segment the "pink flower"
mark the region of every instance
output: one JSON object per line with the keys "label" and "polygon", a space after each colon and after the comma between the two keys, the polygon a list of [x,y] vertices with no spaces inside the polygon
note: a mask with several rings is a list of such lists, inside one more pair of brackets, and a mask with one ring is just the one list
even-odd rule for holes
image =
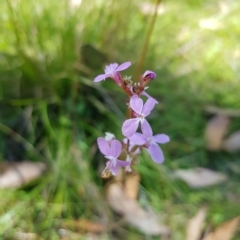
{"label": "pink flower", "polygon": [[116,63],[111,64],[107,66],[106,65],[105,71],[104,69],[105,74],[101,74],[96,77],[95,76],[94,82],[98,82],[104,80],[109,77],[113,79],[118,85],[121,85],[120,78],[119,80],[118,72],[122,71],[128,68],[131,64],[131,62],[126,62],[118,66],[118,64]]}
{"label": "pink flower", "polygon": [[130,162],[129,162],[118,160],[119,155],[121,154],[122,149],[122,145],[119,140],[114,139],[110,141],[110,142],[102,137],[97,138],[98,146],[101,152],[105,157],[105,158],[109,160],[106,164],[106,168],[114,175],[117,175],[118,173],[118,168],[121,167],[125,167],[130,165]]}
{"label": "pink flower", "polygon": [[150,114],[156,103],[156,100],[155,100],[151,98],[148,99],[145,104],[143,104],[143,100],[136,95],[135,95],[131,97],[130,102],[130,106],[135,113],[136,117],[134,118],[129,119],[124,122],[122,128],[122,132],[124,136],[129,137],[133,135],[137,130],[140,122],[141,126],[141,129],[144,135],[147,134],[152,131],[151,127],[148,122],[145,118],[146,117]]}
{"label": "pink flower", "polygon": [[163,163],[164,159],[164,156],[162,151],[158,144],[163,144],[169,142],[170,140],[168,136],[164,134],[158,134],[153,136],[153,133],[149,131],[148,135],[144,135],[140,133],[136,133],[129,137],[129,140],[133,143],[137,145],[145,145],[147,150],[151,157],[153,161],[159,164]]}

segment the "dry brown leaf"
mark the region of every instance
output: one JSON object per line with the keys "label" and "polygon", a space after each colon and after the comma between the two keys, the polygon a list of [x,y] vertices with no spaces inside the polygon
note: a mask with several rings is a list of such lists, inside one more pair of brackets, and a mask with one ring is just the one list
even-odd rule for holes
{"label": "dry brown leaf", "polygon": [[[109,239],[109,238],[103,235],[88,233],[84,235],[82,239],[87,240],[105,240]],[[113,240],[116,238],[110,238]],[[79,239],[80,238],[76,239],[79,240]]]}
{"label": "dry brown leaf", "polygon": [[190,186],[194,188],[201,188],[211,186],[222,182],[226,180],[227,180],[227,176],[225,174],[207,169],[205,168],[194,168],[192,169],[176,170],[173,175],[173,176],[182,180],[188,184]]}
{"label": "dry brown leaf", "polygon": [[35,240],[39,239],[37,240],[43,239],[41,238],[34,233],[28,233],[22,232],[18,231],[20,232],[16,232],[15,237],[16,240]]}
{"label": "dry brown leaf", "polygon": [[240,110],[231,109],[227,109],[219,108],[215,106],[206,106],[204,110],[209,113],[220,115],[223,115],[231,117],[240,117]]}
{"label": "dry brown leaf", "polygon": [[128,222],[144,233],[150,235],[159,235],[168,236],[169,234],[169,229],[165,226],[160,224],[155,214],[147,212],[143,209],[141,207],[135,200],[131,199],[130,199],[125,195],[124,191],[120,185],[116,183],[113,183],[108,186],[107,191],[107,198],[111,207],[113,208],[113,210],[120,214],[122,214],[125,218],[127,222]]}
{"label": "dry brown leaf", "polygon": [[98,233],[98,234],[103,232],[105,230],[104,226],[100,223],[93,222],[85,219],[81,219],[77,220],[71,220],[65,221],[63,225],[68,228],[74,230],[82,232],[85,232]]}
{"label": "dry brown leaf", "polygon": [[42,174],[46,169],[46,164],[41,162],[34,162],[25,161],[21,162],[0,162],[0,189],[5,188],[17,188],[37,178],[42,175]]}
{"label": "dry brown leaf", "polygon": [[229,136],[223,143],[223,144],[222,148],[226,150],[232,152],[230,151],[235,151],[240,149],[240,131],[238,131],[234,133]]}
{"label": "dry brown leaf", "polygon": [[58,234],[60,238],[60,240],[77,240],[81,238],[81,235],[78,233],[73,232],[67,229],[61,228],[59,229],[58,230]]}
{"label": "dry brown leaf", "polygon": [[217,115],[210,119],[210,120],[207,125],[206,128],[205,132],[206,144],[207,149],[212,150],[220,150],[222,146],[222,144],[223,138],[228,128],[230,121],[229,117],[222,115]]}
{"label": "dry brown leaf", "polygon": [[82,239],[87,240],[106,240],[106,237],[103,235],[90,233],[86,233],[82,234],[83,233],[78,233],[71,231],[67,229],[62,228],[58,230],[58,234],[60,238],[60,240],[78,240]]}
{"label": "dry brown leaf", "polygon": [[186,231],[186,240],[199,240],[200,238],[203,225],[204,221],[206,217],[206,208],[201,208],[198,212],[193,218],[189,220]]}
{"label": "dry brown leaf", "polygon": [[236,231],[240,221],[240,217],[236,217],[236,218],[230,220],[222,224],[213,232],[207,235],[203,240],[231,240],[234,235]]}
{"label": "dry brown leaf", "polygon": [[140,176],[138,175],[140,174],[134,173],[127,175],[126,179],[124,183],[124,192],[126,196],[127,197],[131,199],[137,199],[139,187]]}

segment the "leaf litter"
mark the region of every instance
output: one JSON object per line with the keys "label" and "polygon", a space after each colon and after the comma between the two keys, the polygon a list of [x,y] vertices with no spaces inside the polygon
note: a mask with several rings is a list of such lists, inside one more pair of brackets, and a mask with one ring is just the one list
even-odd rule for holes
{"label": "leaf litter", "polygon": [[140,231],[148,235],[161,235],[165,237],[170,235],[170,229],[166,226],[161,224],[158,219],[156,214],[152,212],[148,212],[141,207],[136,200],[131,198],[127,197],[121,185],[117,183],[110,183],[107,189],[107,199],[112,209],[119,214],[123,215],[124,219],[130,224],[135,227]]}
{"label": "leaf litter", "polygon": [[173,177],[174,177],[183,181],[191,187],[194,188],[202,188],[207,187],[221,183],[227,180],[229,178],[225,174],[215,171],[206,168],[196,167],[198,168],[186,169],[179,169],[175,171],[174,170]]}

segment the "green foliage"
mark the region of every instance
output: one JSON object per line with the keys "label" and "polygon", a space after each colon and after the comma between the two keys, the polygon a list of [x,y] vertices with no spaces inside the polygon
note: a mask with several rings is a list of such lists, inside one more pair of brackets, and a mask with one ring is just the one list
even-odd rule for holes
{"label": "green foliage", "polygon": [[[134,67],[125,74],[133,75],[152,14],[143,14],[138,7],[144,1],[102,1],[91,1],[83,0],[80,6],[71,6],[69,1],[20,1],[0,0],[0,108],[0,139],[2,144],[13,128],[22,138],[17,137],[13,140],[20,142],[27,149],[26,158],[44,161],[49,165],[49,171],[38,182],[16,191],[1,191],[0,210],[0,236],[5,239],[13,239],[16,231],[35,232],[45,239],[59,239],[57,231],[65,220],[74,218],[101,219],[113,219],[103,196],[103,184],[99,177],[99,170],[103,167],[102,157],[96,152],[95,139],[108,131],[120,136],[120,127],[125,114],[125,98],[111,81],[93,85],[92,78],[102,72],[105,63],[131,61]],[[236,202],[228,200],[228,194],[232,193],[239,199],[240,194],[238,190],[239,176],[232,164],[239,166],[239,155],[221,152],[211,153],[205,151],[203,133],[208,117],[203,111],[203,107],[209,104],[236,109],[240,108],[239,94],[240,90],[239,77],[239,14],[240,4],[236,1],[226,2],[190,0],[182,1],[170,0],[163,3],[162,13],[158,16],[148,49],[148,53],[143,71],[147,69],[156,71],[157,79],[150,85],[149,93],[160,101],[150,121],[155,132],[163,132],[170,135],[171,143],[162,147],[167,158],[163,166],[157,166],[151,162],[147,154],[140,159],[141,163],[138,167],[141,177],[139,201],[143,207],[149,206],[155,210],[163,213],[165,221],[173,230],[175,239],[183,239],[185,224],[201,205],[209,205],[209,221],[216,225],[239,214],[239,206]],[[192,191],[185,183],[171,179],[171,170],[189,167],[204,166],[230,174],[230,180],[222,186],[204,190]],[[28,131],[23,137],[22,125],[16,124],[22,115]],[[130,233],[124,235],[124,239],[142,238],[130,228]],[[238,120],[234,120],[231,126],[231,132],[237,131],[240,127]],[[4,144],[0,145],[0,159],[4,158]]]}

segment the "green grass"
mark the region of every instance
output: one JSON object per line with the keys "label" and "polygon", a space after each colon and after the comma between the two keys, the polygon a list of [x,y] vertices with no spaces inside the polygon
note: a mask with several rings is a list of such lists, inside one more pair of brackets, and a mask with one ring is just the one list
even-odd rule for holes
{"label": "green grass", "polygon": [[[131,61],[134,65],[125,73],[132,76],[139,59],[151,17],[142,13],[138,6],[142,1],[83,1],[79,7],[74,9],[69,6],[68,1],[20,1],[0,0],[0,108],[0,131],[0,160],[4,158],[3,150],[6,143],[7,127],[14,128],[17,119],[30,111],[30,117],[25,121],[30,131],[24,136],[21,127],[15,130],[24,138],[19,140],[27,149],[25,157],[34,161],[43,160],[47,162],[50,170],[37,181],[16,191],[1,190],[0,211],[0,239],[14,239],[14,233],[20,230],[27,232],[35,232],[44,239],[59,239],[58,230],[66,220],[82,218],[96,221],[107,218],[109,223],[117,220],[104,199],[104,182],[99,177],[104,165],[103,157],[96,151],[95,139],[108,131],[121,138],[121,124],[125,117],[125,97],[111,81],[93,84],[92,78],[103,71],[104,65],[109,62],[118,62]],[[165,224],[170,226],[173,234],[171,240],[184,239],[185,224],[203,204],[208,206],[208,222],[217,225],[240,214],[238,203],[228,199],[229,193],[233,193],[239,198],[239,173],[233,171],[231,164],[239,164],[239,153],[209,152],[205,149],[204,128],[210,116],[202,110],[207,105],[237,109],[240,108],[239,94],[240,90],[239,77],[239,16],[240,4],[236,1],[226,2],[210,1],[181,1],[171,0],[163,2],[164,10],[157,18],[148,48],[143,70],[148,69],[157,72],[157,79],[150,85],[149,93],[160,101],[149,120],[155,132],[163,132],[171,136],[171,142],[163,147],[166,158],[164,165],[156,166],[145,153],[138,168],[141,178],[139,201],[144,206],[149,206],[162,215]],[[201,190],[192,190],[182,182],[171,179],[171,170],[191,167],[202,166],[229,174],[229,181],[219,186]],[[144,235],[125,225],[126,232],[113,232],[120,239],[147,239]],[[232,119],[231,132],[240,128],[239,119]],[[112,233],[109,229],[107,240],[111,239]],[[239,232],[234,240],[239,238]]]}

